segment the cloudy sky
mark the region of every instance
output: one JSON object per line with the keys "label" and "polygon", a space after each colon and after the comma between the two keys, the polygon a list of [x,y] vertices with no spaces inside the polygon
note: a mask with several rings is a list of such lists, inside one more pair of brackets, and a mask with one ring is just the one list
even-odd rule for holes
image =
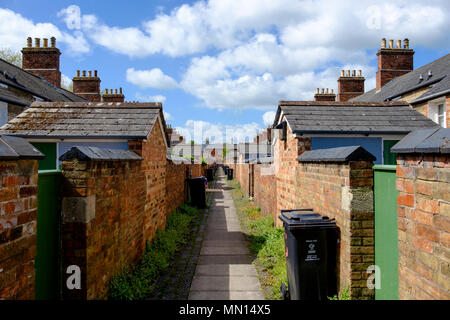
{"label": "cloudy sky", "polygon": [[98,70],[102,88],[123,88],[127,101],[161,101],[169,123],[187,135],[200,126],[203,130],[203,140],[207,135],[220,141],[224,133],[241,141],[270,124],[279,100],[311,100],[316,87],[337,89],[337,78],[341,69],[362,69],[367,91],[375,87],[376,55],[381,39],[410,39],[410,46],[415,50],[414,63],[416,68],[448,53],[450,46],[450,0],[407,1],[379,0],[374,1],[288,0],[224,0],[194,1],[166,0],[100,1],[0,0],[0,48],[8,47],[18,51],[25,45],[27,37],[57,37],[57,45],[61,50],[61,71],[68,82],[78,70]]}

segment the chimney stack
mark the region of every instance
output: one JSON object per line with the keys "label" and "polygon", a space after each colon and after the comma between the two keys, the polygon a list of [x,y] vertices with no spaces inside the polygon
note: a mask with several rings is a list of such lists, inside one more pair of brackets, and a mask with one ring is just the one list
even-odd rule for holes
{"label": "chimney stack", "polygon": [[358,73],[356,75],[356,70],[351,70],[353,71],[347,70],[348,71],[341,70],[341,76],[337,79],[338,85],[338,92],[337,101],[347,101],[364,93],[364,85],[365,79],[362,75],[362,71],[358,69]]}
{"label": "chimney stack", "polygon": [[94,76],[92,76],[92,71],[88,71],[88,76],[86,76],[86,70],[82,70],[81,77],[80,74],[80,70],[77,70],[76,75],[73,79],[73,92],[78,95],[92,102],[101,102],[100,85],[100,79],[97,75],[97,70],[94,71]]}
{"label": "chimney stack", "polygon": [[124,95],[122,92],[122,88],[119,88],[119,94],[117,90],[118,89],[114,89],[114,93],[113,94],[113,89],[108,90],[107,88],[105,94],[103,94],[103,102],[124,102]]}
{"label": "chimney stack", "polygon": [[329,90],[328,88],[324,89],[323,87],[320,91],[318,87],[314,96],[314,101],[334,101],[336,100],[336,96],[334,93],[334,89]]}
{"label": "chimney stack", "polygon": [[22,50],[22,67],[24,70],[44,78],[56,87],[61,88],[60,56],[61,52],[56,46],[56,40],[53,36],[51,39],[51,47],[48,47],[48,39],[43,37],[43,47],[41,47],[40,38],[34,38],[34,48],[32,45],[32,38],[28,36],[26,46]]}
{"label": "chimney stack", "polygon": [[403,49],[401,40],[396,40],[397,47],[394,49],[394,40],[389,40],[389,48],[386,48],[386,40],[383,37],[381,47],[377,53],[378,59],[378,70],[376,74],[376,90],[380,90],[384,85],[396,77],[401,76],[413,70],[413,59],[414,51],[409,48],[409,39],[403,39]]}

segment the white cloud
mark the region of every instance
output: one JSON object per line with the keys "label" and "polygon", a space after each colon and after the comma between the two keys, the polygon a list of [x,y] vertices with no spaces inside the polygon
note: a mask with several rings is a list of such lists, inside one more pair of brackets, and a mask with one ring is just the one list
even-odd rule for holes
{"label": "white cloud", "polygon": [[233,141],[235,143],[248,141],[249,142],[253,141],[253,137],[261,131],[262,127],[256,123],[251,123],[235,125],[227,125],[219,123],[214,123],[203,121],[187,120],[183,127],[176,127],[177,131],[186,138],[186,141],[194,140],[196,143],[203,142],[208,138],[211,143],[220,143]]}
{"label": "white cloud", "polygon": [[174,119],[171,114],[165,111],[162,113],[164,113],[164,117],[166,121],[173,121]]}
{"label": "white cloud", "polygon": [[57,40],[57,46],[59,47],[58,42],[67,45],[68,52],[75,54],[87,53],[90,50],[89,45],[81,32],[75,32],[72,34],[59,30],[56,26],[50,23],[36,23],[11,10],[0,8],[0,46],[10,48],[13,50],[19,50],[25,46],[27,37],[49,38],[54,36]]}
{"label": "white cloud", "polygon": [[268,127],[272,125],[274,121],[276,113],[277,112],[271,111],[267,111],[269,112],[265,112],[262,117],[263,118],[263,122],[266,127]]}
{"label": "white cloud", "polygon": [[64,88],[69,88],[73,83],[72,79],[64,74],[62,74],[61,77],[61,86]]}
{"label": "white cloud", "polygon": [[177,82],[172,78],[164,74],[159,68],[155,68],[150,70],[136,70],[133,68],[129,68],[126,72],[126,80],[131,83],[139,87],[144,88],[169,89],[177,87]]}
{"label": "white cloud", "polygon": [[143,102],[162,102],[162,103],[166,101],[166,97],[162,95],[156,95],[152,96],[148,95],[142,95],[138,92],[136,95],[137,100]]}

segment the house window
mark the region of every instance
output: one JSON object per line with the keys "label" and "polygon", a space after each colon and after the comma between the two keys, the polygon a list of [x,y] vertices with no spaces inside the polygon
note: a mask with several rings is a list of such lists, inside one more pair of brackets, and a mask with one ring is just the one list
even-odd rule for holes
{"label": "house window", "polygon": [[446,126],[446,109],[444,104],[442,103],[438,105],[438,115],[437,113],[438,120],[437,122],[440,126],[445,128]]}
{"label": "house window", "polygon": [[446,111],[446,106],[445,101],[441,100],[440,101],[432,102],[429,103],[429,107],[428,112],[429,118],[431,119],[442,127],[446,128],[447,126]]}
{"label": "house window", "polygon": [[8,122],[8,104],[5,102],[0,101],[0,126],[2,126]]}

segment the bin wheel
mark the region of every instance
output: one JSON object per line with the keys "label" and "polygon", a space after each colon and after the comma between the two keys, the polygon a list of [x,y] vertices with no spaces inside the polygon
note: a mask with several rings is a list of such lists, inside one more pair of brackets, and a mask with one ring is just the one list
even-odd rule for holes
{"label": "bin wheel", "polygon": [[285,284],[286,283],[281,283],[281,289],[280,287],[281,295],[282,300],[290,300],[289,292]]}

